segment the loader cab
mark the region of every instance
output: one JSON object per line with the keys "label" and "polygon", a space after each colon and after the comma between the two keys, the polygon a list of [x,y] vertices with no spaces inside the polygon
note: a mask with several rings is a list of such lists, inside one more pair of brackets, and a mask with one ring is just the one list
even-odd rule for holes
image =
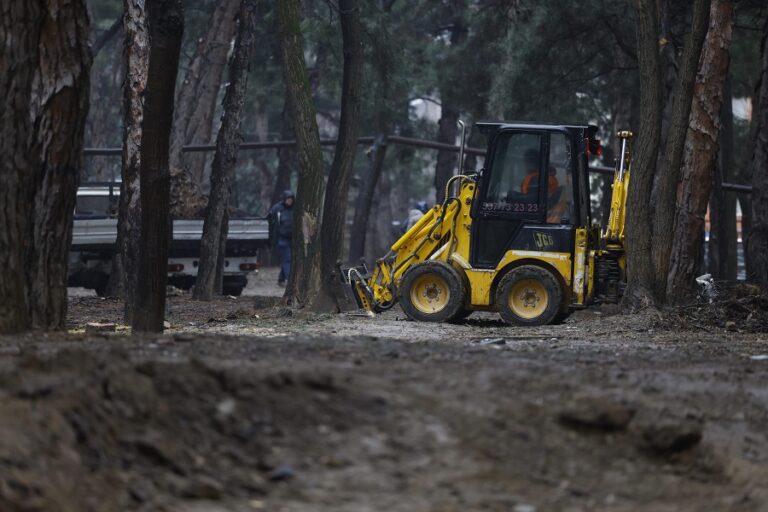
{"label": "loader cab", "polygon": [[487,123],[478,123],[478,129],[488,137],[487,162],[479,180],[478,193],[472,208],[472,232],[470,254],[472,266],[476,268],[494,268],[506,251],[513,249],[529,251],[569,253],[573,251],[575,231],[578,227],[588,227],[590,223],[588,173],[587,157],[597,128],[592,126],[575,126]]}

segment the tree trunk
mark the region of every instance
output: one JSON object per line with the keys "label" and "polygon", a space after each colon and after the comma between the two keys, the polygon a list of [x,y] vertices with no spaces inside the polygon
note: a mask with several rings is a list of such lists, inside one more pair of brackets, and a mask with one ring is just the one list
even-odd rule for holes
{"label": "tree trunk", "polygon": [[307,305],[319,292],[321,284],[319,230],[324,187],[324,169],[315,109],[312,99],[310,85],[303,53],[303,39],[300,27],[300,0],[281,0],[277,5],[277,17],[280,36],[283,74],[296,136],[299,167],[299,182],[295,206],[292,251],[292,268],[285,294],[287,302],[299,306]]}
{"label": "tree trunk", "polygon": [[669,261],[673,239],[672,235],[674,219],[675,201],[678,183],[680,179],[683,150],[685,143],[694,85],[703,43],[706,35],[709,21],[710,0],[694,0],[691,32],[686,39],[683,51],[673,103],[667,138],[663,172],[658,172],[658,181],[652,231],[653,256],[655,273],[655,297],[658,302],[663,302],[666,288],[666,278],[669,268]]}
{"label": "tree trunk", "polygon": [[387,148],[386,139],[386,134],[379,130],[375,137],[369,155],[370,162],[368,171],[364,177],[358,191],[355,207],[355,211],[350,236],[349,261],[356,263],[365,256],[366,239],[371,209],[383,167]]}
{"label": "tree trunk", "polygon": [[183,32],[183,12],[180,0],[146,0],[150,47],[149,63],[143,117],[140,151],[140,169],[141,233],[139,271],[132,323],[133,331],[163,332],[167,275],[168,243],[171,236],[171,227],[169,199],[170,184],[169,157],[171,126],[173,118],[173,100]]}
{"label": "tree trunk", "polygon": [[[665,156],[674,101],[679,72],[678,52],[674,42],[672,22],[673,21],[672,0],[659,0],[659,55],[660,73],[662,84],[662,107],[660,139],[656,163],[656,177],[661,176],[665,171]],[[655,179],[651,202],[655,203],[658,180]],[[679,32],[677,24],[674,28]],[[703,29],[706,30],[706,22]]]}
{"label": "tree trunk", "polygon": [[694,96],[685,146],[682,179],[678,188],[671,255],[666,293],[668,304],[679,304],[685,301],[691,293],[703,244],[704,219],[709,201],[718,149],[720,123],[719,119],[723,96],[723,86],[729,63],[729,49],[731,40],[733,20],[733,2],[726,0],[712,0],[709,27],[702,52],[694,90]]}
{"label": "tree trunk", "polygon": [[138,274],[138,255],[140,251],[141,225],[140,179],[139,181],[144,94],[146,88],[149,63],[149,44],[147,23],[144,2],[140,0],[124,0],[124,52],[125,79],[123,89],[123,136],[122,146],[121,187],[118,216],[118,230],[110,277],[110,294],[124,298],[124,320],[127,324],[131,323],[136,294]]}
{"label": "tree trunk", "polygon": [[33,87],[31,105],[36,141],[33,153],[39,159],[32,183],[30,233],[27,256],[28,303],[33,328],[66,330],[68,260],[72,234],[72,223],[81,166],[85,121],[88,109],[91,57],[89,42],[89,19],[84,0],[48,0],[38,43],[39,54],[38,69]]}
{"label": "tree trunk", "polygon": [[236,28],[236,15],[240,4],[240,0],[220,0],[212,15],[206,31],[198,42],[178,94],[171,143],[171,168],[187,168],[199,185],[205,182],[206,153],[181,153],[182,146],[189,144],[209,144],[212,139],[214,115],[227,57]]}
{"label": "tree trunk", "polygon": [[223,260],[220,256],[226,243],[226,228],[224,224],[228,218],[227,212],[229,207],[231,181],[233,176],[240,142],[240,122],[246,94],[250,54],[254,39],[256,8],[256,0],[242,0],[239,15],[239,24],[235,46],[230,63],[229,82],[223,103],[223,112],[221,128],[218,134],[211,176],[211,190],[204,223],[198,272],[194,290],[194,298],[201,300],[210,300],[214,293],[221,293],[221,280]]}
{"label": "tree trunk", "polygon": [[[366,255],[366,241],[369,230],[370,213],[379,184],[387,150],[386,138],[390,128],[390,116],[389,112],[391,95],[390,78],[394,64],[393,56],[385,45],[373,45],[370,62],[374,69],[375,77],[373,84],[374,111],[373,115],[374,141],[368,152],[369,163],[367,171],[363,174],[355,202],[355,208],[349,243],[349,261],[356,264]],[[383,12],[387,15],[393,4],[380,5]]]}
{"label": "tree trunk", "polygon": [[30,178],[37,160],[31,150],[33,127],[29,113],[32,88],[38,57],[38,44],[44,7],[43,1],[0,0],[0,41],[4,41],[4,48],[0,63],[0,90],[4,103],[4,108],[0,110],[0,154],[5,155],[0,161],[0,236],[0,303],[0,334],[14,333],[28,329],[30,325],[30,317],[26,307],[25,262],[24,246],[27,234],[29,203]]}
{"label": "tree trunk", "polygon": [[627,272],[627,288],[624,295],[623,303],[624,307],[633,308],[654,303],[653,286],[655,274],[653,266],[651,236],[652,232],[650,199],[653,182],[660,135],[661,110],[662,104],[658,48],[658,14],[655,0],[636,0],[636,13],[638,17],[637,51],[640,80],[640,124],[632,168],[632,175],[627,200],[627,211],[631,212],[626,222]]}
{"label": "tree trunk", "polygon": [[[271,200],[269,207],[276,204],[282,200],[282,193],[291,188],[291,176],[296,166],[296,149],[293,147],[282,147],[277,150],[278,162]],[[295,132],[293,128],[293,122],[290,115],[290,110],[287,97],[284,101],[282,115],[281,140],[293,140],[295,136]]]}
{"label": "tree trunk", "polygon": [[363,39],[360,23],[360,5],[358,0],[339,0],[339,13],[341,21],[344,61],[339,132],[334,157],[329,176],[324,205],[321,230],[321,244],[322,248],[321,267],[324,283],[323,293],[316,300],[315,309],[334,310],[336,305],[327,300],[333,296],[333,277],[337,262],[342,258],[348,194],[356,153],[363,72],[364,56]]}
{"label": "tree trunk", "polygon": [[757,123],[754,147],[751,165],[753,190],[752,197],[752,227],[748,245],[750,267],[747,279],[768,291],[768,18],[764,23],[761,50],[761,75],[758,91],[757,107],[755,114]]}
{"label": "tree trunk", "polygon": [[711,195],[710,208],[709,271],[715,278],[733,281],[737,276],[737,243],[736,220],[736,194],[725,191],[719,188],[723,181],[730,182],[735,182],[734,163],[732,97],[730,73],[725,80],[721,113],[720,149],[715,172],[714,188]]}

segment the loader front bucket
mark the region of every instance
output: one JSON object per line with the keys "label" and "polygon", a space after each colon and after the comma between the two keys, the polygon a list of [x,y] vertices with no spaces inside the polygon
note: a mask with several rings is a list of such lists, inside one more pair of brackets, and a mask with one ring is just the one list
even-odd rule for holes
{"label": "loader front bucket", "polygon": [[331,293],[340,313],[368,311],[372,308],[366,306],[369,301],[359,295],[364,292],[361,288],[361,281],[368,278],[367,274],[367,270],[365,266],[355,267],[341,267],[340,264],[332,279]]}

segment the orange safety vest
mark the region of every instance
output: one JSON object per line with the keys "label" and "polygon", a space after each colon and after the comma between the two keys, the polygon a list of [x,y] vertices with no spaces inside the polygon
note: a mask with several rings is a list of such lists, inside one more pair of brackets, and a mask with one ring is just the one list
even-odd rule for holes
{"label": "orange safety vest", "polygon": [[[531,183],[534,179],[538,179],[539,172],[535,172],[527,175],[524,179],[521,185],[521,192],[524,194],[528,194]],[[548,178],[548,195],[556,192],[559,187],[559,182],[555,176],[550,175]]]}

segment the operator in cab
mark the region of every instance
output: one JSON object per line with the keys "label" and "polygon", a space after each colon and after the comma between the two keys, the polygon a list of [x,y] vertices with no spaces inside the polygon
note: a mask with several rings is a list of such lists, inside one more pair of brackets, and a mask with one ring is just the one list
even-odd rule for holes
{"label": "operator in cab", "polygon": [[[524,158],[526,169],[528,169],[528,173],[523,180],[520,187],[520,191],[524,194],[528,194],[531,189],[532,183],[534,186],[538,183],[540,162],[539,159],[539,154],[536,150],[530,149],[524,153]],[[548,194],[553,194],[559,189],[559,183],[556,177],[551,173],[549,173],[548,180]]]}

